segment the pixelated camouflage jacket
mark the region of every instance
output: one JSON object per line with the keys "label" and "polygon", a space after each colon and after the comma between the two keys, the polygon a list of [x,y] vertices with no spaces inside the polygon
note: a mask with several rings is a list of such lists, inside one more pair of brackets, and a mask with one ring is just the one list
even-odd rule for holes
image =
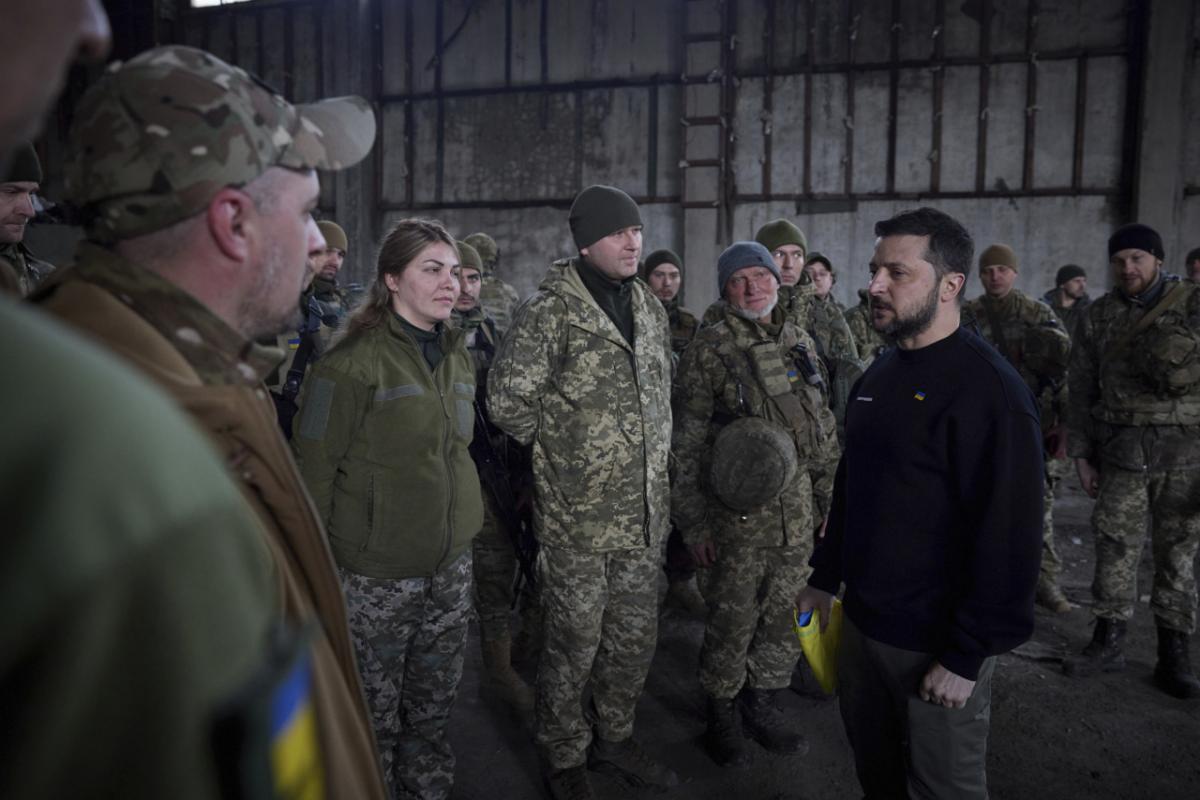
{"label": "pixelated camouflage jacket", "polygon": [[[775,334],[761,324],[743,319],[729,310],[719,322],[703,327],[685,352],[676,381],[674,404],[676,414],[673,447],[677,475],[672,497],[673,518],[689,545],[712,539],[718,543],[754,546],[796,545],[812,539],[813,529],[828,511],[839,453],[833,416],[823,391],[806,383],[793,365],[789,351],[800,343],[814,352],[812,337],[788,320],[778,306],[771,317]],[[776,500],[751,513],[741,513],[723,505],[708,484],[711,447],[721,429],[739,416],[755,416],[771,420],[794,432],[799,465],[795,478]],[[796,431],[775,405],[748,360],[747,349],[765,341],[773,343],[793,394],[799,398],[809,421],[803,431]]]}
{"label": "pixelated camouflage jacket", "polygon": [[331,796],[385,798],[372,729],[363,697],[340,584],[323,528],[279,429],[275,409],[261,383],[263,375],[280,360],[280,352],[247,341],[192,296],[158,276],[93,243],[80,243],[75,265],[58,270],[31,296],[31,300],[122,356],[164,389],[204,430],[262,524],[265,544],[274,562],[278,600],[284,617],[305,624],[315,621],[311,650],[317,726],[324,753],[324,769]]}
{"label": "pixelated camouflage jacket", "polygon": [[1071,341],[1062,324],[1047,305],[1014,289],[999,301],[983,295],[965,304],[962,315],[965,325],[974,321],[983,337],[990,343],[1013,365],[1037,398],[1044,431],[1064,421],[1067,401],[1067,370]]}
{"label": "pixelated camouflage jacket", "polygon": [[[1164,468],[1200,465],[1200,286],[1167,275],[1139,299],[1132,299],[1116,288],[1092,303],[1080,323],[1070,365],[1069,446],[1069,455],[1089,459],[1099,456],[1128,468],[1143,469],[1154,463]],[[1141,330],[1134,331],[1140,320],[1170,299],[1170,304]],[[1150,434],[1155,440],[1152,447],[1145,438]]]}
{"label": "pixelated camouflage jacket", "polygon": [[36,258],[21,242],[0,244],[0,291],[4,291],[24,297],[32,293],[40,283],[44,280],[55,270],[55,266]]}
{"label": "pixelated camouflage jacket", "polygon": [[534,525],[539,540],[551,546],[591,552],[659,545],[669,528],[668,462],[671,431],[670,385],[671,361],[666,312],[642,281],[631,282],[634,331],[633,348],[589,294],[578,274],[578,259],[555,261],[536,293],[519,307],[511,330],[503,340],[489,378],[488,405],[492,421],[523,445],[531,443],[535,490]]}
{"label": "pixelated camouflage jacket", "polygon": [[484,273],[481,284],[479,301],[484,310],[493,320],[499,333],[502,337],[512,324],[513,315],[520,301],[519,296],[515,288],[501,279],[492,271],[488,270]]}
{"label": "pixelated camouflage jacket", "polygon": [[859,356],[863,363],[864,369],[885,349],[889,346],[883,336],[876,331],[872,323],[869,301],[869,296],[866,290],[859,290],[860,303],[844,312],[844,318],[854,340]]}

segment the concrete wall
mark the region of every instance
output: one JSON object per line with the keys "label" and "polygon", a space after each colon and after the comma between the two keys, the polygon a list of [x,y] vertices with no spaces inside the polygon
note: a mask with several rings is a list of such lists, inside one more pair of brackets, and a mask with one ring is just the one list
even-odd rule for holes
{"label": "concrete wall", "polygon": [[[179,15],[178,38],[245,65],[300,100],[351,92],[370,97],[378,109],[381,135],[373,157],[328,182],[321,206],[351,232],[350,278],[369,279],[375,246],[394,219],[413,215],[439,217],[459,236],[485,229],[501,244],[503,273],[525,295],[533,290],[551,259],[573,252],[565,220],[571,196],[591,182],[614,183],[644,201],[646,250],[670,246],[691,260],[685,302],[700,309],[714,296],[712,257],[729,238],[749,238],[760,223],[781,215],[794,219],[840,271],[835,294],[848,304],[865,281],[874,221],[916,204],[933,204],[961,218],[982,248],[998,240],[1014,246],[1022,263],[1018,287],[1040,296],[1061,264],[1071,260],[1088,268],[1096,291],[1105,288],[1106,235],[1136,210],[1148,209],[1167,164],[1183,165],[1163,227],[1170,251],[1190,246],[1200,218],[1200,144],[1183,132],[1200,124],[1196,4],[1130,0],[905,0],[727,0],[558,0],[293,0]],[[725,215],[685,212],[680,199],[697,196],[680,161],[707,150],[720,154],[720,129],[684,128],[680,118],[708,105],[718,114],[724,98],[730,111]],[[1146,128],[1173,125],[1178,158],[1163,158]],[[727,10],[730,39],[684,46],[684,32],[719,30]],[[1142,104],[1174,72],[1178,103]],[[723,99],[721,77],[695,56],[711,45],[707,63],[724,63],[732,76]],[[1144,57],[1140,29],[1150,30],[1159,60]]]}

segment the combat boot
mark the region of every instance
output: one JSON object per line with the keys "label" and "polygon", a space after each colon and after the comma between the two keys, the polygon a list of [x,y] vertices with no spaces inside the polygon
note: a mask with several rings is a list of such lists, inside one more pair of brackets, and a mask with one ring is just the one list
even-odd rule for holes
{"label": "combat boot", "polygon": [[1126,621],[1121,619],[1097,618],[1092,639],[1079,656],[1065,658],[1063,666],[1064,674],[1075,677],[1086,677],[1101,672],[1114,672],[1125,668],[1125,657],[1120,647],[1126,631]]}
{"label": "combat boot", "polygon": [[594,736],[588,755],[588,768],[594,771],[614,776],[635,787],[643,787],[661,790],[672,788],[679,784],[678,775],[667,766],[654,760],[631,737],[619,742],[613,742]]}
{"label": "combat boot", "polygon": [[702,620],[707,620],[708,607],[697,586],[694,576],[685,579],[675,580],[669,582],[664,605],[673,605]]}
{"label": "combat boot", "polygon": [[774,690],[745,688],[739,695],[744,729],[746,733],[763,747],[771,752],[783,754],[806,755],[810,745],[800,733],[789,728],[785,716],[775,703]]}
{"label": "combat boot", "polygon": [[1200,683],[1193,671],[1190,663],[1189,644],[1189,635],[1185,632],[1158,626],[1158,660],[1154,675],[1155,684],[1165,692],[1180,699],[1188,699],[1200,696]]}
{"label": "combat boot", "polygon": [[1036,603],[1057,614],[1067,613],[1076,607],[1068,600],[1056,580],[1052,578],[1040,580],[1036,592]]}
{"label": "combat boot", "polygon": [[480,690],[498,699],[510,708],[528,725],[532,725],[534,710],[534,693],[512,666],[511,661],[511,639],[507,636],[494,640],[480,642],[484,666]]}
{"label": "combat boot", "polygon": [[590,786],[586,766],[582,764],[577,766],[548,771],[545,776],[546,785],[553,800],[594,800],[594,795]]}
{"label": "combat boot", "polygon": [[703,740],[710,756],[721,766],[743,767],[749,765],[751,758],[743,733],[737,719],[736,701],[732,698],[726,699],[708,696],[708,726]]}

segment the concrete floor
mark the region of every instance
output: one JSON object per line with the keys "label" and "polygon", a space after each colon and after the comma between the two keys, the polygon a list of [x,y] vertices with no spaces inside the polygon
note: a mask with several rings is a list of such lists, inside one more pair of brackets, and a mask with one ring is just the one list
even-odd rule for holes
{"label": "concrete floor", "polygon": [[[989,787],[994,798],[1089,796],[1095,800],[1150,796],[1163,800],[1195,796],[1200,765],[1200,701],[1179,702],[1156,691],[1148,677],[1153,664],[1153,621],[1147,610],[1150,565],[1143,561],[1143,591],[1130,635],[1131,667],[1125,672],[1081,684],[1061,676],[1061,656],[1077,650],[1091,636],[1090,585],[1094,557],[1089,521],[1092,504],[1072,476],[1062,485],[1055,509],[1058,546],[1064,562],[1063,587],[1080,608],[1058,617],[1039,608],[1033,641],[1001,659],[993,692],[993,716],[989,750]],[[658,647],[638,709],[635,735],[649,752],[674,768],[686,783],[662,794],[633,789],[608,777],[591,773],[592,788],[601,800],[648,797],[705,800],[837,800],[862,797],[834,699],[822,695],[810,676],[781,695],[782,703],[802,726],[812,748],[805,758],[773,756],[754,746],[754,763],[746,769],[721,769],[707,757],[699,740],[704,730],[704,700],[696,675],[704,623],[670,607],[661,615]],[[454,800],[536,800],[547,796],[542,787],[536,751],[528,733],[504,712],[479,696],[480,662],[477,631],[473,627],[451,734],[458,761]]]}

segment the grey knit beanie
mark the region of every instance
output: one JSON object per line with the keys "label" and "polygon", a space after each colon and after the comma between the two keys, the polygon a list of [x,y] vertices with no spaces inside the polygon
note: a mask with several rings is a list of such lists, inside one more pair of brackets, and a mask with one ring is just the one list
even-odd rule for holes
{"label": "grey knit beanie", "polygon": [[770,253],[763,245],[755,241],[739,241],[728,247],[720,256],[718,260],[718,291],[723,296],[726,283],[739,270],[752,267],[762,267],[768,269],[781,284],[782,282],[781,273]]}

